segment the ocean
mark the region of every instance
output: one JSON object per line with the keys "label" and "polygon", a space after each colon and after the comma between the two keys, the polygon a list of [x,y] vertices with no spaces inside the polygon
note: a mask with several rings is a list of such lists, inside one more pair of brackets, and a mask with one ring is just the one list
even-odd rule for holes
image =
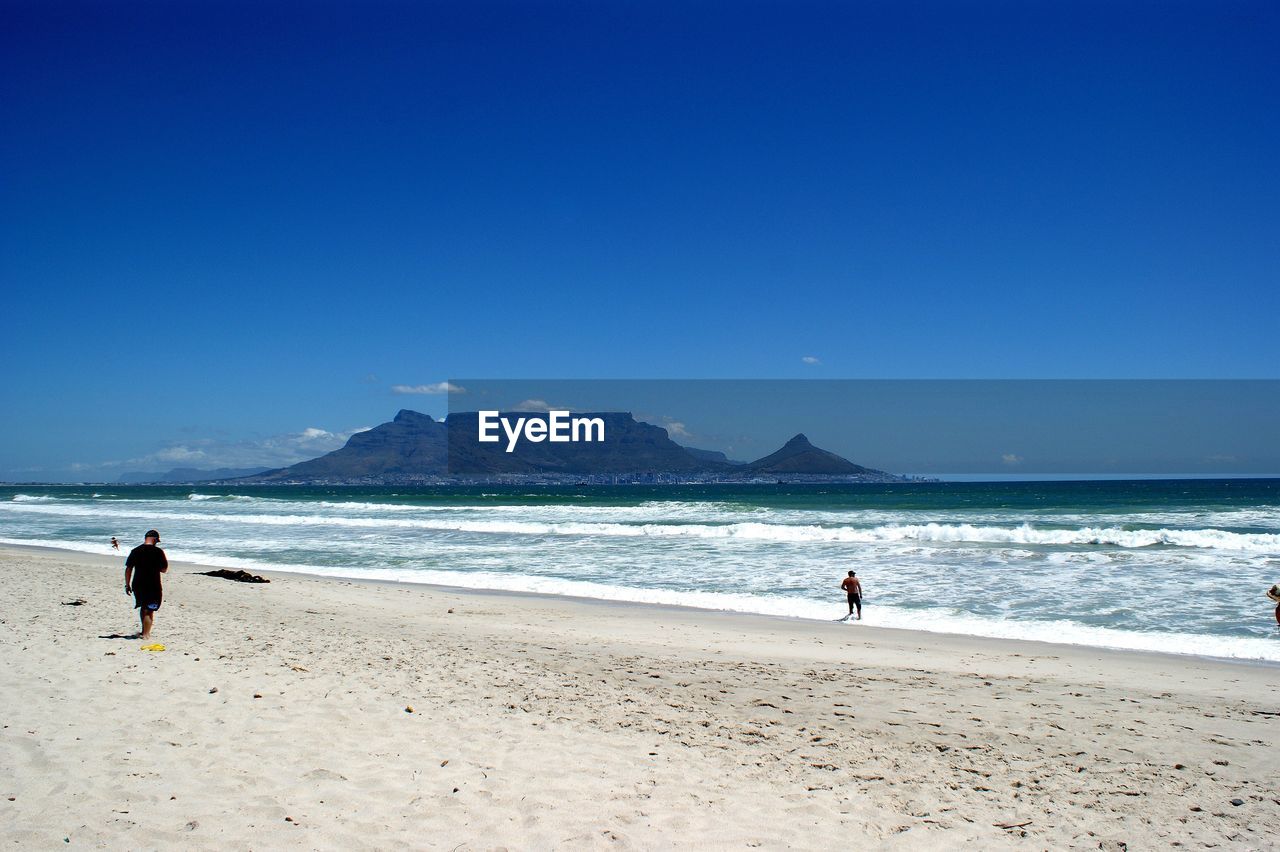
{"label": "ocean", "polygon": [[1280,580],[1280,479],[822,485],[327,487],[0,486],[0,541],[111,555],[109,537],[119,537],[123,554],[155,526],[171,559],[253,570],[265,569],[678,605],[831,621],[848,611],[839,582],[852,569],[864,585],[864,625],[1280,662],[1280,633],[1265,591]]}

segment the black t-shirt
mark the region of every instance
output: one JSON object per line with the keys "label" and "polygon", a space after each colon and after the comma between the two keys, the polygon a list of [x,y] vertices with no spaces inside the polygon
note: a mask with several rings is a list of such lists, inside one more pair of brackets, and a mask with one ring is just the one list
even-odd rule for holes
{"label": "black t-shirt", "polygon": [[168,567],[167,558],[163,550],[156,545],[143,544],[134,548],[129,554],[126,561],[126,567],[134,569],[132,584],[135,595],[142,598],[154,598],[158,600],[161,587],[161,571]]}

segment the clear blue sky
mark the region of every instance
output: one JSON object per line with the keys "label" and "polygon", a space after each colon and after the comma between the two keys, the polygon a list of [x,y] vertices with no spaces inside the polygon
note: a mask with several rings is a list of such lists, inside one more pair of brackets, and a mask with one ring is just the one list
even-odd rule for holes
{"label": "clear blue sky", "polygon": [[124,469],[275,461],[327,447],[351,429],[388,420],[400,406],[443,412],[443,398],[392,391],[455,377],[1275,377],[1280,359],[1280,7],[1271,2],[1133,3],[210,3],[41,3],[0,3],[0,269],[4,315],[0,479],[111,478]]}

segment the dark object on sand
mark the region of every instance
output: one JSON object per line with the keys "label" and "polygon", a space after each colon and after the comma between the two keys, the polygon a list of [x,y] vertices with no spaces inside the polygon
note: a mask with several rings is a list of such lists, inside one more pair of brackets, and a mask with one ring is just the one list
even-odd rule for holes
{"label": "dark object on sand", "polygon": [[219,569],[214,571],[202,572],[196,572],[203,575],[222,578],[240,582],[255,583],[268,583],[271,581],[258,575],[253,575],[248,572],[243,570],[233,571],[229,569]]}
{"label": "dark object on sand", "polygon": [[62,602],[62,605],[69,606],[79,606],[83,605],[87,603],[84,599],[76,599],[71,601]]}

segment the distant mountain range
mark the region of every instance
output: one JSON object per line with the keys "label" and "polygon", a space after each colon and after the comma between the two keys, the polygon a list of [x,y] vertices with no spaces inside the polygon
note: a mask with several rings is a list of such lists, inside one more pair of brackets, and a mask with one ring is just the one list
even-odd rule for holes
{"label": "distant mountain range", "polygon": [[270,470],[270,468],[260,466],[240,469],[224,468],[206,470],[191,468],[175,468],[165,472],[142,472],[134,471],[122,473],[116,481],[121,484],[164,483],[188,483],[230,479],[254,475]]}
{"label": "distant mountain range", "polygon": [[[579,417],[601,418],[607,441],[559,443],[522,441],[509,453],[503,443],[478,443],[478,413],[472,412],[453,413],[442,421],[412,410],[401,410],[392,421],[353,435],[343,447],[318,458],[289,466],[237,478],[236,483],[285,483],[364,484],[443,480],[545,480],[632,481],[645,476],[689,481],[746,480],[902,482],[908,479],[862,466],[813,445],[800,433],[775,452],[751,463],[732,462],[721,452],[684,447],[673,441],[665,429],[618,412],[574,413]],[[503,414],[510,417],[541,417],[537,412]]]}

